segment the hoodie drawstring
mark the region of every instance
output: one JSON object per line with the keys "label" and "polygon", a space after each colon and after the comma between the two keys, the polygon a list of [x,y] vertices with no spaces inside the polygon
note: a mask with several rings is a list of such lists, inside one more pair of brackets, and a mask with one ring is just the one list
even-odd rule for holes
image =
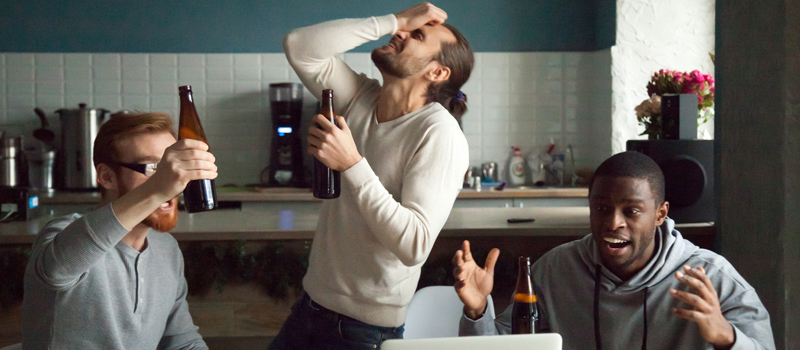
{"label": "hoodie drawstring", "polygon": [[600,330],[599,321],[599,299],[600,287],[601,269],[599,263],[597,266],[596,264],[595,283],[594,300],[593,304],[594,320],[594,326],[596,345],[596,350],[602,350]]}
{"label": "hoodie drawstring", "polygon": [[648,329],[647,318],[647,313],[646,309],[647,309],[648,287],[645,287],[644,291],[643,310],[644,329],[643,331],[642,350],[646,350],[647,348],[646,343],[647,345],[647,333]]}
{"label": "hoodie drawstring", "polygon": [[[594,327],[596,346],[596,350],[602,350],[601,338],[599,320],[599,303],[601,271],[601,267],[598,263],[595,267],[596,268],[595,277],[595,286],[593,306],[594,320]],[[648,293],[648,287],[644,287],[643,309],[644,329],[642,343],[642,350],[646,350],[648,325],[647,322],[647,310],[646,312]]]}

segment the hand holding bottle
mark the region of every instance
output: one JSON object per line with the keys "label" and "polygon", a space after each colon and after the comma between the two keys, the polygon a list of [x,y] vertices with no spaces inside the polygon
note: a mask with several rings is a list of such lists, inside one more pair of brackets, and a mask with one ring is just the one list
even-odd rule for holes
{"label": "hand holding bottle", "polygon": [[464,314],[471,319],[478,319],[484,312],[487,306],[487,297],[491,293],[493,286],[494,267],[499,256],[499,249],[495,248],[491,250],[486,260],[485,268],[480,268],[475,261],[471,253],[469,241],[464,241],[462,245],[462,249],[457,251],[453,259],[454,268],[453,273],[456,280],[454,287],[459,297],[464,304]]}
{"label": "hand holding bottle", "polygon": [[208,152],[208,145],[200,141],[189,139],[183,139],[167,148],[153,175],[145,183],[156,193],[166,201],[176,197],[182,192],[191,180],[215,179],[218,175],[214,156]]}
{"label": "hand holding bottle", "polygon": [[353,138],[352,133],[343,117],[337,116],[335,118],[337,126],[321,114],[317,114],[312,121],[312,125],[309,129],[308,142],[308,153],[314,156],[325,165],[330,168],[337,171],[345,171],[360,161],[362,158],[358,151]]}

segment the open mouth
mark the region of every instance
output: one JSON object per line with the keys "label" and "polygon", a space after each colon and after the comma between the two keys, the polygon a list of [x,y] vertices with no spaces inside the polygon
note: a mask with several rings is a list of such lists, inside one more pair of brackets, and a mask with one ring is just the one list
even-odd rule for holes
{"label": "open mouth", "polygon": [[173,209],[175,205],[175,200],[173,199],[162,204],[159,208],[159,210],[161,210],[168,211]]}
{"label": "open mouth", "polygon": [[615,238],[612,238],[606,237],[602,239],[607,243],[608,243],[609,247],[613,249],[620,249],[625,247],[631,244],[631,242]]}

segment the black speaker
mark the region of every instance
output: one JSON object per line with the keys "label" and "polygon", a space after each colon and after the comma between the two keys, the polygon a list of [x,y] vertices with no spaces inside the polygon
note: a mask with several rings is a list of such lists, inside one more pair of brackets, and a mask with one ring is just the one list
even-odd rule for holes
{"label": "black speaker", "polygon": [[692,140],[697,138],[697,117],[698,113],[697,106],[697,94],[666,94],[661,97],[662,120],[661,131],[661,138],[664,140]]}
{"label": "black speaker", "polygon": [[714,153],[713,140],[628,140],[626,150],[639,152],[649,156],[660,166],[665,178],[665,185],[666,199],[670,204],[668,216],[678,223],[688,223],[711,222],[715,220],[714,191]]}

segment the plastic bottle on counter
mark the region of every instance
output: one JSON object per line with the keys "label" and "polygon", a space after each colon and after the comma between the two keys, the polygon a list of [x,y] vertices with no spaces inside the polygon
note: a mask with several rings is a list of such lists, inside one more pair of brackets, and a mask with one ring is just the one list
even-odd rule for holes
{"label": "plastic bottle on counter", "polygon": [[564,186],[564,177],[565,157],[563,148],[561,147],[551,140],[551,144],[550,153],[552,161],[551,166],[551,171],[554,178],[554,186]]}
{"label": "plastic bottle on counter", "polygon": [[509,184],[512,186],[520,186],[524,184],[525,180],[525,169],[524,160],[519,147],[512,147],[514,153],[510,160],[509,165]]}

